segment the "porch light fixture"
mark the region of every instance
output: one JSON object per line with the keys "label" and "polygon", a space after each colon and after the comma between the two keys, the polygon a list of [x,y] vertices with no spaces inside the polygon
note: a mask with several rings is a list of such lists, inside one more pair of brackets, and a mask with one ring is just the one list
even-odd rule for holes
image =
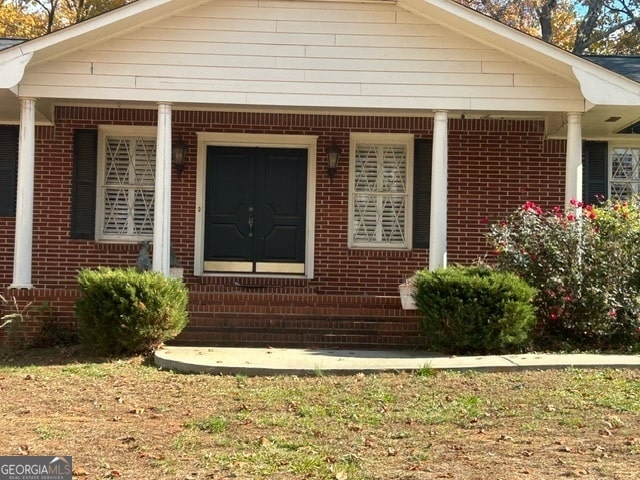
{"label": "porch light fixture", "polygon": [[336,143],[333,140],[331,144],[328,148],[327,146],[326,152],[328,157],[328,170],[327,168],[329,178],[332,180],[337,170],[338,162],[340,154],[340,149]]}
{"label": "porch light fixture", "polygon": [[174,166],[179,178],[181,178],[182,172],[184,171],[187,146],[186,141],[185,143],[181,136],[176,142],[172,142],[171,157],[172,161],[172,165]]}

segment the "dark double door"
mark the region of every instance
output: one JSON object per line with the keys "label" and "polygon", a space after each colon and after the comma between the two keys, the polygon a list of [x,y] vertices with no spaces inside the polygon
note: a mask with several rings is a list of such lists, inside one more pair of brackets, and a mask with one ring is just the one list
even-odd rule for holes
{"label": "dark double door", "polygon": [[307,150],[284,148],[249,148],[210,146],[207,150],[205,215],[204,270],[210,272],[223,272],[269,274],[305,274],[305,262],[307,167]]}

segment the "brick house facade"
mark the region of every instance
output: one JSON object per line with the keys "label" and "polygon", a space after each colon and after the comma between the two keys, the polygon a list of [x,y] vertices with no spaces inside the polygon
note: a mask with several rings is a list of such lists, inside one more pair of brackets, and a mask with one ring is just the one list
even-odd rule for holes
{"label": "brick house facade", "polygon": [[[398,297],[398,284],[413,272],[428,265],[427,248],[388,252],[374,249],[351,249],[347,247],[347,216],[348,167],[342,165],[331,183],[321,164],[318,173],[316,221],[315,274],[314,279],[219,277],[196,277],[192,275],[196,177],[196,163],[191,153],[181,179],[172,183],[172,242],[185,270],[185,280],[192,291],[191,324],[183,336],[184,340],[219,342],[225,338],[216,334],[212,314],[217,313],[230,330],[236,323],[242,327],[249,317],[264,329],[260,322],[295,320],[299,326],[285,325],[280,328],[289,335],[280,341],[277,334],[265,342],[296,344],[301,333],[289,332],[293,328],[305,330],[309,321],[315,321],[318,331],[336,332],[335,322],[371,321],[400,323],[400,331],[413,334],[404,338],[358,333],[362,340],[344,340],[345,345],[369,345],[412,346],[416,339],[417,324],[413,312],[402,312]],[[449,258],[452,263],[470,263],[489,254],[484,236],[487,230],[484,218],[498,219],[529,198],[548,205],[562,203],[564,183],[564,142],[544,139],[543,123],[539,121],[511,120],[456,120],[450,124],[449,165],[449,206],[451,223],[458,226],[449,230]],[[55,307],[63,320],[73,322],[69,309],[73,300],[78,270],[102,265],[134,266],[139,249],[137,244],[112,244],[71,238],[71,196],[73,167],[73,135],[75,130],[97,129],[101,125],[154,125],[155,112],[151,110],[124,110],[57,107],[55,127],[41,127],[37,129],[34,207],[33,273],[35,292],[43,292],[35,303],[45,300]],[[320,144],[333,140],[347,146],[351,132],[410,133],[418,139],[432,139],[432,119],[427,117],[368,117],[327,115],[185,112],[174,112],[173,130],[185,139],[190,153],[196,149],[195,132],[269,133],[275,131],[287,134],[318,135]],[[3,285],[11,282],[14,223],[12,217],[2,217],[3,247],[5,253],[0,261]],[[527,178],[543,181],[547,188],[533,191],[523,176],[524,169]],[[329,345],[333,343],[319,338],[304,342],[309,345]],[[236,331],[224,341],[233,344],[244,336]],[[256,333],[244,326],[245,335]],[[204,330],[197,336],[194,327]],[[271,310],[262,305],[276,305]]]}
{"label": "brick house facade", "polygon": [[[196,104],[191,90],[182,93],[149,86],[131,94],[113,87],[123,65],[113,66],[108,52],[132,41],[119,32],[132,17],[143,19],[149,30],[166,28],[166,15],[148,1],[142,0],[106,17],[112,40],[98,40],[99,18],[66,35],[34,40],[32,52],[18,52],[16,46],[0,54],[0,69],[18,75],[19,95],[0,109],[0,134],[16,140],[0,160],[19,172],[13,187],[18,199],[16,213],[0,216],[0,281],[6,295],[48,306],[47,314],[62,324],[73,324],[73,303],[77,297],[76,278],[79,269],[100,266],[133,266],[140,248],[136,235],[108,237],[110,209],[98,177],[89,197],[103,203],[99,212],[78,193],[78,169],[89,161],[79,159],[78,132],[83,132],[99,144],[88,149],[115,165],[121,157],[104,153],[111,145],[103,140],[125,136],[108,132],[146,129],[154,134],[154,161],[169,168],[168,181],[162,182],[160,170],[155,171],[155,209],[140,210],[143,215],[157,214],[160,191],[171,199],[160,215],[171,222],[154,225],[151,239],[165,252],[154,254],[154,269],[165,270],[169,241],[184,270],[184,279],[190,291],[190,324],[177,341],[202,344],[412,348],[420,345],[416,313],[401,309],[397,286],[417,269],[456,263],[468,264],[491,254],[486,243],[487,221],[498,220],[528,199],[547,206],[563,205],[568,197],[583,196],[581,169],[589,165],[588,141],[617,136],[607,122],[611,106],[581,111],[588,82],[576,73],[575,83],[549,74],[549,67],[573,62],[613,89],[637,88],[637,84],[523,35],[517,40],[528,49],[510,64],[494,46],[485,47],[485,69],[500,69],[532,87],[515,91],[538,99],[504,97],[503,76],[492,74],[481,80],[476,76],[441,74],[434,83],[449,81],[456,98],[428,100],[403,94],[381,108],[375,96],[361,100],[355,95],[345,100],[335,94],[309,95],[308,106],[284,90],[272,104],[249,105],[215,101],[223,92],[204,92]],[[250,149],[253,137],[259,149],[272,141],[291,150],[297,138],[304,139],[306,204],[297,241],[303,251],[295,271],[260,273],[260,261],[253,258],[253,271],[246,272],[232,262],[208,260],[208,226],[204,211],[210,208],[207,169],[218,168],[212,148]],[[384,211],[383,220],[371,220],[370,199],[381,192],[356,192],[359,179],[368,175],[364,146],[380,144],[395,148],[404,141],[401,157],[403,181],[392,180],[391,190],[407,183],[403,206]],[[424,16],[404,10],[404,1],[363,4],[337,0],[335,14],[369,14],[384,24],[388,14],[429,31],[446,27],[434,12]],[[491,21],[446,1],[424,2],[425,7],[455,13],[460,23],[449,35],[458,40],[460,25],[495,26]],[[71,77],[91,55],[91,72],[108,69],[88,98]],[[179,175],[170,167],[170,142],[179,139],[187,144],[185,170]],[[282,8],[263,7],[261,13],[284,23],[309,16],[306,11],[289,11],[289,2]],[[25,163],[32,167],[32,221],[24,222],[25,182],[19,171]],[[615,100],[627,124],[640,115],[636,93]],[[327,174],[326,153],[331,144],[340,147],[340,160],[334,177]],[[77,211],[92,223],[88,236],[73,234]],[[31,57],[66,47],[68,52],[50,61],[39,60],[29,67]],[[238,14],[235,7],[208,5],[204,15]],[[176,15],[184,15],[185,1],[159,2],[175,6]],[[33,155],[23,145],[31,127],[33,131]],[[469,39],[465,39],[457,54],[468,59]],[[0,85],[3,96],[10,99],[15,85]],[[379,170],[390,169],[391,154],[385,154]],[[25,112],[44,102],[30,122]],[[367,238],[369,227],[380,230],[374,242]],[[452,72],[458,68],[441,59],[437,63]],[[29,251],[20,253],[25,237],[32,241]],[[319,2],[298,2],[311,12]],[[549,64],[540,69],[540,55],[547,55]],[[93,40],[85,50],[75,40]],[[34,318],[32,328],[35,335],[42,319]],[[437,119],[444,120],[445,130],[436,128]],[[233,174],[236,165],[220,163]],[[283,88],[304,88],[304,81]],[[21,267],[32,266],[28,279]],[[4,197],[5,207],[13,201],[10,194]],[[432,221],[443,211],[445,221]],[[110,169],[98,162],[97,172]],[[486,30],[488,43],[496,33]],[[340,28],[330,22],[322,28]],[[16,65],[25,56],[26,67]],[[466,68],[467,59],[456,62]]]}

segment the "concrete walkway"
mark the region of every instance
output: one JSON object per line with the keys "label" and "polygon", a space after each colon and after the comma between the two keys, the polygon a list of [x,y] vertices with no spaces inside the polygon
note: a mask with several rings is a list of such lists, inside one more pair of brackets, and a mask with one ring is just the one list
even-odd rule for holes
{"label": "concrete walkway", "polygon": [[640,368],[640,355],[560,354],[526,354],[486,356],[446,356],[422,352],[400,351],[385,351],[255,348],[194,347],[166,346],[155,352],[155,364],[163,369],[195,373],[258,375],[298,375],[370,373],[388,371],[417,371],[423,369],[449,370],[504,371],[521,369],[578,368]]}

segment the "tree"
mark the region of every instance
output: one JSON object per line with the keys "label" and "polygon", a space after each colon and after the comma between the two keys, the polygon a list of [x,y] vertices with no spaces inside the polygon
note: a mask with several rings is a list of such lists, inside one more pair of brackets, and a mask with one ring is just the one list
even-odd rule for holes
{"label": "tree", "polygon": [[41,19],[32,13],[28,11],[23,2],[17,1],[0,1],[0,37],[13,38],[32,38],[44,34],[45,30],[42,27]]}
{"label": "tree", "polygon": [[136,0],[0,0],[0,37],[33,38],[69,26]]}
{"label": "tree", "polygon": [[77,23],[126,4],[136,0],[64,0],[64,9],[66,13],[66,17],[73,23]]}
{"label": "tree", "polygon": [[587,54],[627,54],[640,53],[640,0],[584,0],[578,1],[560,0],[455,0],[513,27],[580,55]]}

